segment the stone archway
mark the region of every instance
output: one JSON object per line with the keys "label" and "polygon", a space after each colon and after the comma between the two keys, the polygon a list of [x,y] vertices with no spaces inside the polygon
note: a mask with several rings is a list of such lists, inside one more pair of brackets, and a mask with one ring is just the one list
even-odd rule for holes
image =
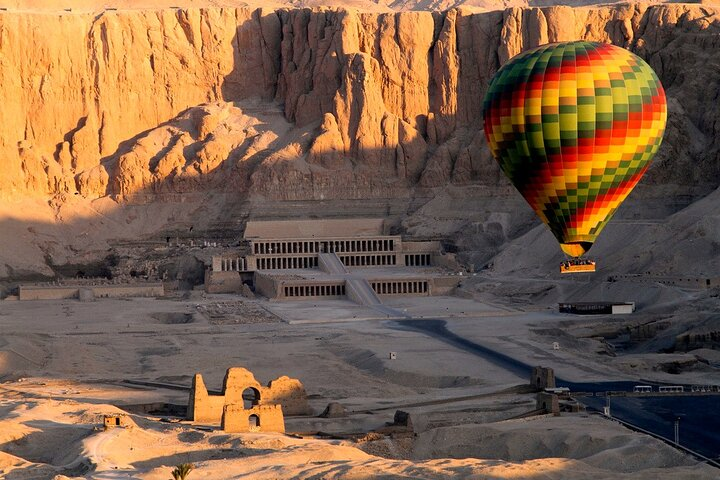
{"label": "stone archway", "polygon": [[259,416],[255,414],[251,414],[248,418],[248,426],[250,431],[259,431],[260,429],[260,418]]}
{"label": "stone archway", "polygon": [[258,405],[259,405],[261,399],[260,392],[257,388],[253,387],[246,387],[242,393],[243,405],[245,409],[250,409]]}

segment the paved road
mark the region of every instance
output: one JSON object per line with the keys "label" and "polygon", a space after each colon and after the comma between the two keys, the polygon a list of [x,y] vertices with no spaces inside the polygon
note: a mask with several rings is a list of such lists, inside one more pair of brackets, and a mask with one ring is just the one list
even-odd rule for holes
{"label": "paved road", "polygon": [[[699,396],[695,397],[611,397],[611,414],[625,421],[672,440],[674,436],[674,419],[680,416],[680,443],[712,459],[720,459],[720,396]],[[466,339],[448,330],[444,320],[409,319],[390,322],[394,328],[415,330],[426,334],[476,355],[516,375],[523,380],[529,379],[532,366],[511,357]],[[556,385],[567,387],[574,391],[596,392],[617,391],[631,391],[635,384],[649,384],[644,381],[621,381],[588,383],[572,382],[556,377]],[[579,400],[589,407],[601,410],[606,400],[600,397],[580,397]]]}

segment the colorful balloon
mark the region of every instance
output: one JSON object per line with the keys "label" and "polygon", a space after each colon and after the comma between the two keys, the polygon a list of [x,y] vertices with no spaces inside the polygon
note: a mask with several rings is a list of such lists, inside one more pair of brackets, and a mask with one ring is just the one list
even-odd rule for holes
{"label": "colorful balloon", "polygon": [[656,74],[644,60],[624,49],[609,44],[576,41],[544,45],[515,56],[499,70],[491,82],[484,100],[485,135],[493,154],[503,171],[558,240],[564,253],[574,257],[581,256],[589,249],[621,203],[633,189],[647,169],[661,143],[666,123],[667,109],[664,90]]}

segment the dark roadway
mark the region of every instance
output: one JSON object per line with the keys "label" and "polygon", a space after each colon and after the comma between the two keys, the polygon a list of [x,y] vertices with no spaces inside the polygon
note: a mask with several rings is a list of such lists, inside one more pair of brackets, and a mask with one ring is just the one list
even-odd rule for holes
{"label": "dark roadway", "polygon": [[[711,396],[645,397],[610,397],[611,415],[632,424],[662,436],[670,440],[674,439],[674,420],[680,416],[680,444],[712,459],[720,459],[720,394]],[[393,328],[418,331],[476,355],[516,375],[524,380],[529,378],[532,366],[525,363],[461,337],[448,330],[444,320],[411,319],[389,322]],[[634,384],[653,385],[645,381],[625,381],[582,383],[568,381],[556,376],[556,384],[560,387],[568,387],[572,391],[592,392],[623,391],[632,391]],[[607,400],[603,397],[578,397],[589,408],[601,411]]]}

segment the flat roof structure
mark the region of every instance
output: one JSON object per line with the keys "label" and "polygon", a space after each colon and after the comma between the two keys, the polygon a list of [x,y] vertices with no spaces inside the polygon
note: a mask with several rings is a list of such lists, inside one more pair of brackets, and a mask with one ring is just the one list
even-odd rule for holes
{"label": "flat roof structure", "polygon": [[571,303],[567,302],[565,303],[559,303],[559,311],[562,313],[568,313],[586,315],[619,314],[628,314],[635,311],[635,302],[573,302]]}

